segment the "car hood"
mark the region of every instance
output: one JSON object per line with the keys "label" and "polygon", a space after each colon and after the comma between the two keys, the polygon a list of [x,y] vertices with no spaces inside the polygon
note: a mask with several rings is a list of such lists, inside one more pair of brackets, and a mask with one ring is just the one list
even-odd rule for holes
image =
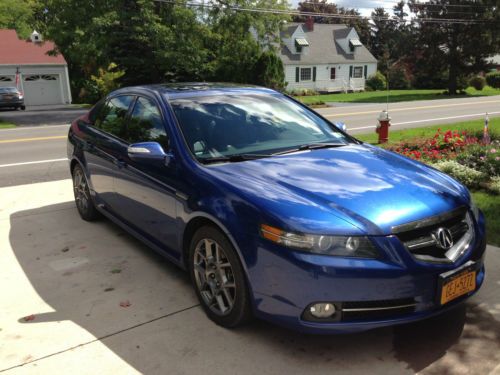
{"label": "car hood", "polygon": [[391,232],[391,227],[438,214],[469,203],[469,193],[463,186],[448,176],[423,164],[373,146],[362,144],[329,149],[313,150],[243,162],[213,165],[206,167],[220,183],[229,184],[248,200],[281,224],[294,230],[313,233],[335,234],[344,233],[387,234]]}

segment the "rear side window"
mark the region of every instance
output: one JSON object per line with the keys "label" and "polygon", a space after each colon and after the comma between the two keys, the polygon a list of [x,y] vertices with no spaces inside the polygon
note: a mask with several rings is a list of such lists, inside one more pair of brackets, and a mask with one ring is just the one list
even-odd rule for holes
{"label": "rear side window", "polygon": [[128,124],[127,141],[131,143],[144,142],[150,141],[157,142],[166,149],[168,148],[168,139],[163,122],[160,111],[156,104],[153,100],[143,97],[138,97],[133,110]]}
{"label": "rear side window", "polygon": [[108,100],[102,107],[96,117],[94,125],[103,131],[111,134],[121,139],[126,139],[126,118],[129,106],[135,96],[120,96]]}

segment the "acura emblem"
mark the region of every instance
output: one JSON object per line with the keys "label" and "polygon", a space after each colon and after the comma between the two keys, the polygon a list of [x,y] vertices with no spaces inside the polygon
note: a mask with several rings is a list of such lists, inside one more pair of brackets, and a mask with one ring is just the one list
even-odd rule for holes
{"label": "acura emblem", "polygon": [[441,227],[442,228],[438,228],[433,234],[433,237],[435,241],[437,246],[441,248],[446,250],[450,249],[453,245],[453,238],[451,233],[449,229]]}

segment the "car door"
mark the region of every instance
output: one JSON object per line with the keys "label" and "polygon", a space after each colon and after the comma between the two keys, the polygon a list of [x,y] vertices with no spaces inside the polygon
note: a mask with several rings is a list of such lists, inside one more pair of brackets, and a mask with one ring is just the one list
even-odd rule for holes
{"label": "car door", "polygon": [[[176,224],[176,205],[175,190],[173,186],[176,174],[175,167],[159,161],[136,162],[130,159],[124,147],[121,151],[121,159],[124,163],[115,177],[115,190],[120,201],[120,214],[124,220],[144,235],[177,258],[172,249],[176,248],[177,235]],[[169,139],[160,109],[156,101],[149,97],[138,96],[136,100],[127,123],[127,139],[128,143],[149,142],[158,142],[167,153],[169,149]]]}
{"label": "car door", "polygon": [[114,187],[114,175],[118,172],[120,164],[120,152],[128,144],[124,141],[126,130],[126,122],[129,111],[129,107],[136,97],[132,95],[121,95],[107,100],[98,108],[91,126],[86,127],[83,150],[91,185],[96,194],[97,202],[109,211],[117,209],[116,193]]}

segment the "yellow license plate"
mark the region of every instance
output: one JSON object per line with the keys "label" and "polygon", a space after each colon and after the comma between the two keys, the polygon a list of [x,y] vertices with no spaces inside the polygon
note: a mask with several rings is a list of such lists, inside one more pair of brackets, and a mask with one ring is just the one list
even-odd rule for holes
{"label": "yellow license plate", "polygon": [[463,295],[473,291],[476,289],[476,271],[467,271],[454,277],[444,283],[442,287],[441,296],[441,306]]}

